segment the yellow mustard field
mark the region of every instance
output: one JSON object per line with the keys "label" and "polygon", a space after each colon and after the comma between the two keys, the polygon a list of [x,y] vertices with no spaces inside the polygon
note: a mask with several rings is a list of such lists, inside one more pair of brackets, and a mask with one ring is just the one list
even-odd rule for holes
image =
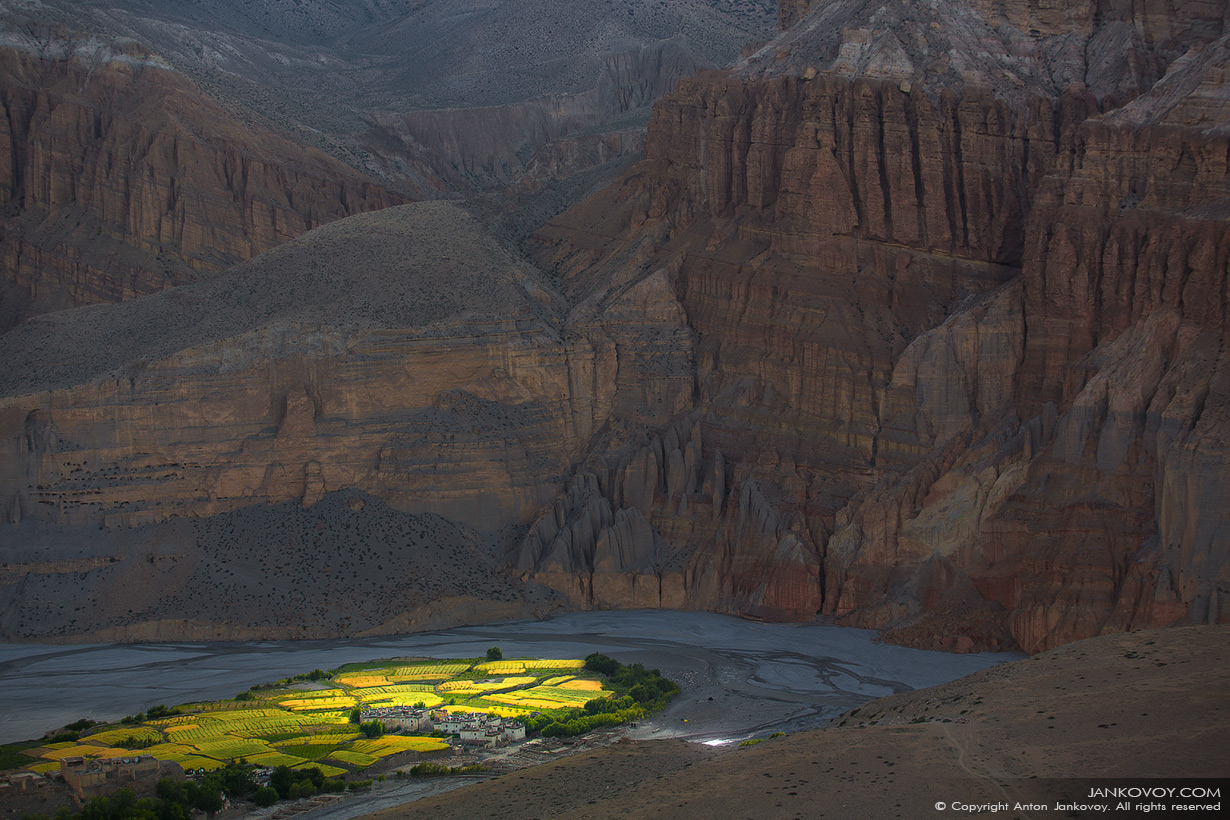
{"label": "yellow mustard field", "polygon": [[182,713],[130,725],[101,726],[74,742],[51,744],[31,750],[31,770],[50,771],[58,767],[60,758],[77,756],[94,758],[147,755],[191,769],[214,770],[231,761],[242,760],[266,766],[318,767],[329,777],[355,772],[391,756],[406,753],[428,754],[448,749],[448,741],[426,735],[388,734],[369,738],[358,732],[356,706],[364,710],[421,705],[430,710],[447,703],[448,712],[485,713],[505,718],[580,705],[603,692],[600,681],[576,677],[585,662],[575,659],[511,659],[498,661],[456,661],[392,662],[386,667],[367,664],[353,671],[342,670],[318,683],[281,682],[277,687],[256,687],[233,700],[183,705]]}

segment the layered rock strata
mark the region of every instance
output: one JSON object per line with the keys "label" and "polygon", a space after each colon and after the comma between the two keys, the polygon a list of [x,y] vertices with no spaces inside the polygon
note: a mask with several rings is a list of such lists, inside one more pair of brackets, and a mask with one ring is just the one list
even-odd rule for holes
{"label": "layered rock strata", "polygon": [[[61,543],[83,530],[169,532],[178,516],[223,521],[250,508],[317,509],[353,489],[407,516],[439,515],[461,528],[459,540],[505,551],[513,573],[500,589],[538,607],[693,607],[775,619],[814,619],[885,629],[899,643],[958,650],[1019,646],[1031,652],[1103,632],[1229,619],[1222,363],[1230,260],[1226,17],[1215,5],[1192,2],[1177,22],[1147,5],[831,2],[806,9],[781,36],[730,71],[701,73],[655,107],[643,160],[613,185],[539,229],[530,245],[541,272],[495,243],[453,206],[410,206],[329,225],[210,282],[140,300],[37,318],[3,338],[0,499],[11,523],[12,562],[43,567],[33,542]],[[98,573],[93,555],[68,555],[58,571]],[[89,634],[101,621],[83,617],[57,635]],[[161,617],[152,605],[128,621],[137,630]],[[367,615],[365,630],[401,622]],[[33,627],[7,616],[13,637]]]}
{"label": "layered rock strata", "polygon": [[322,224],[353,213],[386,207],[405,200],[320,152],[243,125],[160,58],[132,42],[110,41],[55,29],[31,32],[6,28],[0,51],[0,200],[3,204],[0,297],[0,331],[36,313],[79,305],[130,299],[211,275]]}
{"label": "layered rock strata", "polygon": [[[36,317],[0,339],[6,369],[1,410],[6,575],[5,637],[47,635],[30,620],[51,588],[34,565],[48,560],[39,553],[90,531],[99,543],[124,543],[119,563],[131,564],[135,544],[178,543],[208,579],[208,556],[247,550],[257,562],[284,536],[292,553],[322,542],[337,552],[333,572],[370,558],[334,542],[351,527],[317,507],[340,491],[358,489],[404,517],[434,515],[471,545],[528,519],[551,498],[592,426],[588,406],[571,398],[568,348],[560,336],[560,299],[542,277],[494,243],[457,206],[441,204],[396,207],[322,227],[215,280],[137,300]],[[274,521],[267,541],[237,524],[244,510],[276,509],[295,519],[289,504],[311,509],[322,524],[316,536],[279,535]],[[470,560],[452,560],[439,594],[482,600],[493,582],[508,599],[512,588],[493,568],[471,567],[484,581],[466,592]],[[395,562],[423,563],[438,546],[428,535],[400,549],[364,541],[391,573]],[[85,572],[96,606],[118,594],[124,574],[106,566]],[[265,634],[291,636],[346,632],[333,620],[280,631],[258,617]],[[196,609],[206,589],[174,576],[186,611]],[[132,613],[133,634],[147,634],[163,610],[149,602],[149,611]],[[155,561],[147,580],[156,587],[171,583],[176,564]],[[363,617],[370,628],[396,620],[399,604],[379,618],[375,609]],[[78,632],[109,628],[108,619],[80,618]],[[275,570],[263,564],[253,583]],[[383,589],[403,574],[400,569],[382,582]],[[201,520],[195,531],[176,522]]]}
{"label": "layered rock strata", "polygon": [[[886,628],[903,643],[961,649],[1016,644],[1032,651],[1105,631],[1224,618],[1227,550],[1218,501],[1224,468],[1216,400],[1227,275],[1225,49],[1217,11],[1197,4],[1180,28],[1142,12],[1095,19],[1072,7],[1029,35],[966,4],[947,4],[959,23],[937,34],[934,26],[873,29],[873,24],[917,15],[908,4],[834,3],[817,9],[750,61],[741,77],[716,72],[689,82],[656,108],[644,162],[610,196],[579,207],[537,233],[540,257],[581,294],[665,270],[696,339],[695,409],[641,450],[618,441],[595,476],[603,500],[555,507],[556,525],[530,536],[518,559],[527,577],[542,578],[586,605],[622,605],[653,564],[662,590],[681,586],[689,605],[781,618],[827,615],[843,623]],[[1129,17],[1144,36],[1132,44],[1164,78],[1110,71],[1105,60],[1081,66],[1093,88],[1061,81],[1078,67],[1057,43],[1075,29],[1092,44],[1105,43]],[[613,573],[625,592],[611,597],[613,562],[606,557],[619,515],[635,509],[652,527],[635,537],[637,559]],[[932,36],[951,38],[931,60],[965,58],[964,83],[944,87],[916,71]],[[1006,86],[985,54],[970,63],[962,39],[977,36],[1012,43],[1016,79]],[[651,490],[627,495],[612,464],[630,465]],[[911,31],[927,35],[892,52],[890,39]],[[572,585],[560,539],[571,532]],[[583,549],[568,522],[583,519]]]}

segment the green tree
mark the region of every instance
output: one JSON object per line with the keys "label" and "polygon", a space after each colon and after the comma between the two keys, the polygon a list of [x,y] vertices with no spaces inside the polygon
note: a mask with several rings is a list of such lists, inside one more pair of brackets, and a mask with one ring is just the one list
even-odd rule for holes
{"label": "green tree", "polygon": [[488,661],[499,661],[503,659],[503,655],[502,650],[498,647],[490,647],[485,654]]}
{"label": "green tree", "polygon": [[267,786],[263,786],[258,788],[253,797],[253,801],[260,807],[267,807],[272,805],[278,801],[279,797],[277,790]]}

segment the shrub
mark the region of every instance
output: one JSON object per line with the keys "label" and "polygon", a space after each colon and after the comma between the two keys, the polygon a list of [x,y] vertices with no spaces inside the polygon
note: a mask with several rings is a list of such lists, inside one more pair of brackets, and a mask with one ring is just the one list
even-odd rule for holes
{"label": "shrub", "polygon": [[263,786],[258,788],[253,797],[253,801],[260,807],[267,807],[272,805],[278,801],[279,797],[277,790],[267,786]]}

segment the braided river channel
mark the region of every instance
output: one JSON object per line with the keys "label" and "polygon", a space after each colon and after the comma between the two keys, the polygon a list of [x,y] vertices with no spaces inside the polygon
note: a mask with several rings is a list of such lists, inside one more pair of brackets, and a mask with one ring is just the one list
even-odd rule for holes
{"label": "braided river channel", "polygon": [[668,708],[630,731],[633,738],[679,738],[713,744],[731,743],[772,731],[794,731],[817,727],[845,711],[877,697],[945,682],[1023,655],[1012,653],[957,655],[878,644],[873,631],[814,624],[769,624],[714,614],[657,611],[575,612],[547,620],[498,623],[392,637],[321,641],[68,645],[0,645],[0,743],[32,738],[77,719],[112,720],[153,706],[227,697],[256,684],[352,662],[407,656],[465,658],[482,656],[488,647],[499,646],[506,657],[581,657],[601,651],[627,664],[641,663],[680,683],[683,691]]}

